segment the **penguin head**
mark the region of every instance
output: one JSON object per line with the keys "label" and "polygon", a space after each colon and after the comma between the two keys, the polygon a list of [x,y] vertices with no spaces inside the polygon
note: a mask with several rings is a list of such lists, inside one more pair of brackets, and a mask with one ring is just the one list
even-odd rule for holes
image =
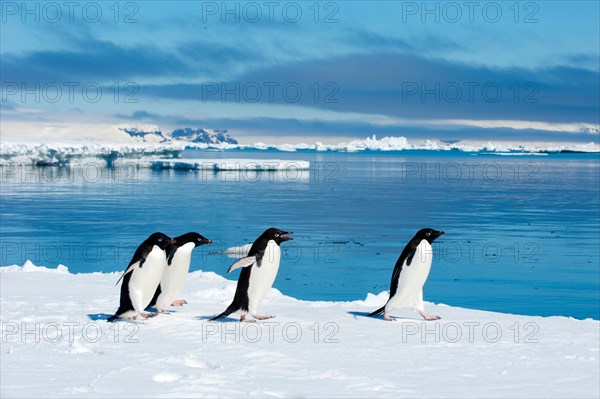
{"label": "penguin head", "polygon": [[285,231],[275,228],[268,228],[262,235],[262,237],[268,240],[272,240],[276,242],[278,245],[284,242],[289,240],[293,240],[293,238],[292,237],[288,237],[289,234],[293,234],[293,232],[289,232]]}
{"label": "penguin head", "polygon": [[432,244],[434,240],[441,236],[445,234],[443,231],[439,231],[429,228],[425,228],[420,230],[416,233],[415,238],[419,239],[419,241],[423,240],[427,240],[430,244]]}
{"label": "penguin head", "polygon": [[149,237],[146,241],[147,243],[151,245],[155,245],[164,250],[168,245],[175,243],[175,240],[174,240],[168,236],[163,233],[159,232],[156,232],[149,236]]}
{"label": "penguin head", "polygon": [[175,238],[176,246],[179,247],[188,243],[194,243],[196,247],[208,244],[213,244],[212,240],[206,238],[200,234],[195,232],[191,232],[184,234]]}

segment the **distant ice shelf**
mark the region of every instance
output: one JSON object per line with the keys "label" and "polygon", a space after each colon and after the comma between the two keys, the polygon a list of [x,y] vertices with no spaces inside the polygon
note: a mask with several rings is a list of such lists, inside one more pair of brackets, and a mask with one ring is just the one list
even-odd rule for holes
{"label": "distant ice shelf", "polygon": [[[190,149],[213,151],[221,151],[234,150],[294,152],[298,151],[313,152],[360,152],[367,151],[380,152],[414,150],[435,151],[458,151],[483,155],[525,155],[559,153],[600,153],[600,145],[594,142],[584,143],[476,143],[467,141],[452,143],[429,140],[418,142],[410,142],[404,137],[387,137],[379,138],[373,136],[365,139],[336,144],[325,144],[318,142],[311,144],[273,144],[257,143],[243,145],[229,142],[211,143],[200,143],[184,141],[161,142],[157,143],[141,142],[90,143],[86,142],[35,142],[3,140],[0,144],[0,166],[11,164],[39,166],[67,166],[92,160],[110,167],[116,162],[129,161],[137,162],[142,167],[151,167],[164,169],[213,170],[251,170],[250,164],[254,163],[254,170],[307,169],[310,165],[307,161],[253,160],[239,159],[229,160],[198,160],[180,158],[183,151]],[[146,161],[150,158],[154,158],[149,165]]]}
{"label": "distant ice shelf", "polygon": [[482,152],[477,154],[477,155],[484,156],[547,156],[548,154],[549,153],[525,152]]}
{"label": "distant ice shelf", "polygon": [[193,143],[156,143],[152,144],[144,143],[92,143],[88,144],[80,143],[26,143],[2,142],[0,149],[0,165],[14,164],[38,166],[58,166],[75,165],[92,160],[105,166],[112,166],[115,161],[121,159],[137,159],[151,156],[176,157]]}

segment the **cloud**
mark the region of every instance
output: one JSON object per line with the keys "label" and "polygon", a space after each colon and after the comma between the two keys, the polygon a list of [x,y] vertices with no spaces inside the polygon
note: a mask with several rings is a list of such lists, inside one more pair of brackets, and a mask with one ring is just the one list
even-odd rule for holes
{"label": "cloud", "polygon": [[[17,53],[3,53],[0,62],[4,82],[80,82],[101,81],[104,88],[116,81],[135,81],[140,89],[138,96],[147,100],[145,109],[134,111],[121,109],[121,104],[107,110],[120,120],[138,120],[204,127],[238,129],[245,134],[275,135],[312,133],[331,136],[400,135],[411,137],[443,137],[449,140],[471,135],[515,137],[524,133],[534,138],[557,137],[590,137],[579,133],[581,126],[598,126],[600,122],[600,82],[597,56],[579,53],[557,59],[559,64],[540,68],[494,67],[442,59],[441,55],[455,50],[468,51],[459,43],[441,33],[433,37],[425,34],[388,35],[359,28],[336,27],[331,33],[331,40],[318,50],[313,48],[318,33],[312,32],[297,39],[292,36],[305,31],[294,28],[293,35],[281,28],[281,34],[272,35],[266,24],[250,25],[229,31],[239,34],[234,40],[214,32],[218,24],[200,24],[213,32],[204,36],[192,35],[159,43],[112,41],[95,37],[89,27],[73,31],[68,27],[59,27],[51,40],[63,40],[69,46]],[[231,118],[192,118],[158,113],[174,112],[189,99],[198,103],[221,102],[223,87],[239,92],[225,97],[225,106],[237,95],[239,104],[252,103],[244,91],[250,84],[263,88],[256,117],[241,117],[240,107],[232,107]],[[287,84],[297,85],[302,91],[300,98],[291,99],[282,92]],[[215,95],[208,95],[203,80],[224,84]],[[339,115],[338,121],[324,118],[324,112]],[[9,115],[16,106],[9,104],[2,108]],[[267,87],[277,85],[272,99]],[[312,120],[306,116],[312,109],[315,116]],[[350,115],[364,115],[363,121]],[[44,117],[55,117],[49,111]],[[264,34],[251,34],[256,29]]]}
{"label": "cloud", "polygon": [[564,57],[564,62],[569,65],[576,65],[580,68],[585,68],[590,70],[596,73],[600,73],[600,61],[599,54],[585,54],[580,53],[568,55]]}
{"label": "cloud", "polygon": [[261,81],[298,82],[306,87],[313,82],[334,82],[339,88],[338,103],[325,103],[317,105],[341,111],[362,112],[401,117],[409,116],[419,118],[516,119],[598,123],[598,94],[600,86],[598,74],[586,69],[559,66],[530,70],[519,68],[493,68],[425,58],[412,54],[376,54],[353,56],[268,69],[242,77],[240,81]]}
{"label": "cloud", "polygon": [[[598,94],[600,88],[599,75],[589,70],[565,66],[557,66],[535,69],[511,68],[493,68],[422,57],[414,54],[379,53],[354,55],[323,60],[313,60],[259,69],[242,75],[234,81],[221,82],[221,86],[209,88],[216,94],[207,95],[207,84],[184,84],[148,85],[141,87],[140,95],[165,98],[204,101],[235,101],[243,103],[249,99],[243,92],[255,85],[262,87],[262,93],[257,102],[326,109],[343,113],[351,112],[382,115],[399,118],[434,119],[533,120],[557,123],[600,123],[600,110]],[[300,87],[302,95],[291,100],[283,94],[284,87],[290,84]],[[235,88],[237,83],[237,101],[234,94],[223,96],[224,90]],[[272,99],[268,94],[267,86],[277,84]],[[250,100],[257,98],[252,94]]]}
{"label": "cloud", "polygon": [[120,113],[114,114],[114,117],[118,119],[132,120],[136,121],[143,120],[159,120],[163,118],[160,115],[141,110],[137,111],[135,111],[130,115]]}
{"label": "cloud", "polygon": [[149,46],[134,46],[129,48],[121,47],[110,42],[93,39],[86,42],[85,48],[71,51],[37,51],[20,55],[5,54],[2,58],[1,65],[4,81],[21,82],[81,82],[82,80],[97,81],[132,79],[143,77],[164,75],[166,70],[173,75],[186,75],[191,73],[192,69],[182,60],[170,53],[166,53]]}
{"label": "cloud", "polygon": [[16,110],[16,105],[13,103],[9,101],[3,101],[1,102],[0,103],[0,109],[3,111],[12,111]]}
{"label": "cloud", "polygon": [[79,37],[73,37],[72,33],[54,32],[55,37],[70,44],[69,49],[40,50],[17,54],[5,53],[0,61],[4,82],[38,82],[43,85],[48,82],[82,82],[149,81],[153,79],[164,81],[188,80],[204,76],[213,76],[222,77],[224,71],[234,70],[253,62],[263,60],[263,56],[243,45],[234,46],[213,41],[199,40],[190,40],[167,47],[161,47],[150,44],[138,44],[124,45],[96,38],[87,30],[81,28]]}
{"label": "cloud", "polygon": [[359,29],[348,29],[341,38],[341,42],[346,42],[350,43],[357,48],[358,52],[365,53],[375,53],[390,52],[388,53],[403,52],[415,53],[422,52],[425,48],[428,53],[440,50],[445,51],[464,49],[463,45],[456,42],[445,36],[441,35],[434,36],[428,35],[415,35],[404,38],[397,36],[384,35],[371,30]]}

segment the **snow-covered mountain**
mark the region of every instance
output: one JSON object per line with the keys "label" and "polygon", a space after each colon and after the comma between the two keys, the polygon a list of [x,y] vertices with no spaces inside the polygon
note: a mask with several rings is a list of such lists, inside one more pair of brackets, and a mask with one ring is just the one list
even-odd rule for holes
{"label": "snow-covered mountain", "polygon": [[231,137],[227,130],[223,129],[211,130],[213,129],[204,129],[200,128],[196,129],[188,127],[177,129],[169,133],[164,133],[156,127],[143,128],[133,127],[118,128],[127,134],[131,137],[143,142],[157,142],[182,141],[195,143],[216,144],[224,143],[231,144],[238,144],[237,140]]}
{"label": "snow-covered mountain", "polygon": [[169,140],[163,135],[162,131],[157,128],[152,129],[148,129],[132,127],[127,127],[118,129],[126,133],[131,137],[140,139],[144,142],[162,142]]}
{"label": "snow-covered mountain", "polygon": [[230,136],[226,129],[219,129],[215,130],[207,129],[194,129],[187,127],[189,128],[177,129],[171,132],[169,136],[172,140],[178,140],[197,143],[217,144],[219,143],[238,144],[237,140],[236,140]]}

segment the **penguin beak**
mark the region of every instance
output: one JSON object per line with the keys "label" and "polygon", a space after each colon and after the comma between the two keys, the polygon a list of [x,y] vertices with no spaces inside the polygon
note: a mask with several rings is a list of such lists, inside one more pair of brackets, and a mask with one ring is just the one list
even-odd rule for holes
{"label": "penguin beak", "polygon": [[293,240],[293,238],[291,237],[286,236],[290,234],[295,234],[292,232],[285,232],[280,235],[281,240],[284,241]]}
{"label": "penguin beak", "polygon": [[202,242],[202,244],[209,245],[207,244],[212,244],[213,242],[212,240],[208,239],[203,239]]}
{"label": "penguin beak", "polygon": [[175,239],[171,239],[169,243],[171,244],[175,244],[176,242],[176,240]]}

